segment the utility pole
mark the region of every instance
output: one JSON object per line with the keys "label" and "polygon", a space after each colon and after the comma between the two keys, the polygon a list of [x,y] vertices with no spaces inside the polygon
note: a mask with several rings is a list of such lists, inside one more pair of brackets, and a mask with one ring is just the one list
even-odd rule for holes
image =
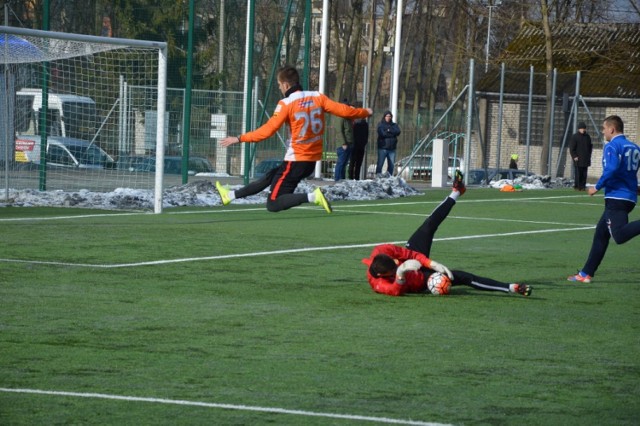
{"label": "utility pole", "polygon": [[395,41],[393,60],[392,87],[390,95],[391,99],[391,109],[393,116],[397,122],[398,96],[400,73],[401,47],[401,37],[404,7],[403,0],[397,0],[396,22]]}
{"label": "utility pole", "polygon": [[218,71],[221,75],[224,70],[224,63],[225,53],[224,49],[225,45],[225,25],[224,25],[226,17],[225,16],[225,0],[221,0],[220,3],[219,31],[219,42],[218,65]]}
{"label": "utility pole", "polygon": [[502,2],[501,0],[495,0],[495,4],[491,4],[491,0],[489,0],[487,6],[489,10],[488,21],[488,25],[486,45],[485,60],[485,73],[488,73],[489,54],[490,47],[491,31],[492,13],[492,9],[497,6],[500,6]]}

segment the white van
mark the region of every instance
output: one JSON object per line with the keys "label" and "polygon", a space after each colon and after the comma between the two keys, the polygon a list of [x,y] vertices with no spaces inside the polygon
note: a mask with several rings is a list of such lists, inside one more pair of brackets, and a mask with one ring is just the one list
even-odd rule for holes
{"label": "white van", "polygon": [[[66,137],[87,140],[93,140],[98,126],[95,101],[89,97],[65,94],[48,93],[48,115],[47,119],[48,135]],[[16,92],[16,136],[40,134],[39,124],[42,105],[42,93],[41,89],[26,88]]]}

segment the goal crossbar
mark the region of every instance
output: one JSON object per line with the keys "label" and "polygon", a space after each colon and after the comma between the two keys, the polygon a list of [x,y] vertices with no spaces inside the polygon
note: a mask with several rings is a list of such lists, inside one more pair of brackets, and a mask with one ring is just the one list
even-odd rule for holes
{"label": "goal crossbar", "polygon": [[[158,52],[157,67],[157,98],[155,102],[157,117],[155,132],[155,173],[154,196],[154,212],[158,213],[162,211],[164,152],[165,142],[167,137],[165,120],[166,106],[167,60],[167,42],[115,38],[37,30],[0,26],[0,72],[5,74],[4,82],[5,84],[4,93],[9,93],[11,85],[7,75],[8,67],[17,65],[68,59],[78,57],[97,54],[127,47],[146,49]],[[63,41],[65,43],[51,43],[50,40]],[[26,46],[30,46],[26,51],[20,52]],[[9,139],[4,142],[9,147]],[[5,130],[11,127],[7,124]]]}
{"label": "goal crossbar", "polygon": [[[28,29],[4,26],[0,26],[0,34],[8,34],[27,37],[38,37],[46,39],[54,39],[87,43],[94,45],[105,45],[102,50],[97,50],[91,53],[96,53],[103,50],[109,50],[114,48],[114,46],[126,46],[156,49],[167,52],[167,42],[141,40],[117,38],[68,33],[49,31]],[[5,57],[5,53],[3,50],[0,54],[0,63],[14,63],[11,56]]]}

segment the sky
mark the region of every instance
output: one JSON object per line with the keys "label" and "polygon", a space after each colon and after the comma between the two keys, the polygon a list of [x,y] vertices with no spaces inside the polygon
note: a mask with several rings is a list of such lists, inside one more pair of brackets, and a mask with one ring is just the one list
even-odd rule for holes
{"label": "sky", "polygon": [[[619,22],[640,23],[640,15],[637,10],[640,9],[640,0],[614,0],[611,4],[611,10],[614,17],[614,22]],[[635,10],[631,4],[633,1],[637,5]]]}

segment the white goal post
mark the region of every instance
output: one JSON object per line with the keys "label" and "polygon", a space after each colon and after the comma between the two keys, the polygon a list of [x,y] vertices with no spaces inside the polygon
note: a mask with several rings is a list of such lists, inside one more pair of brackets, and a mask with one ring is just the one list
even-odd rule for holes
{"label": "white goal post", "polygon": [[[162,213],[163,172],[168,123],[166,108],[167,43],[161,42],[102,37],[0,26],[0,167],[4,198],[9,198],[9,191],[22,189],[107,192],[121,188],[153,190],[153,208],[155,213]],[[129,90],[133,87],[148,87],[148,90]]]}

